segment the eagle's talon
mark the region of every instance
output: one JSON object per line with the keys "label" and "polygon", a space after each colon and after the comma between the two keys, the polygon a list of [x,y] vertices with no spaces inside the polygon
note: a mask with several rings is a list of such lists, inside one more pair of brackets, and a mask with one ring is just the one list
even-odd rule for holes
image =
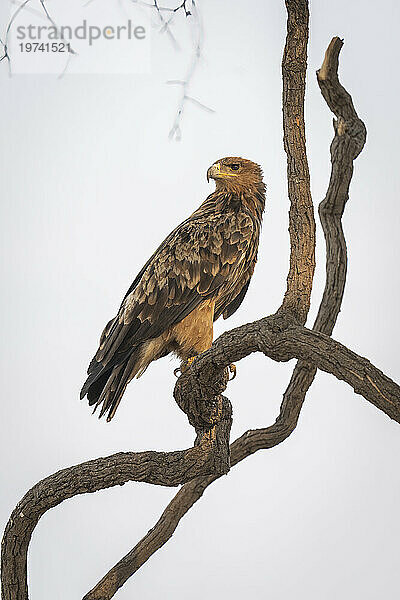
{"label": "eagle's talon", "polygon": [[187,361],[182,363],[180,367],[179,367],[174,370],[174,374],[177,378],[178,377],[186,371],[193,363],[197,357],[198,356],[192,356],[187,359]]}
{"label": "eagle's talon", "polygon": [[236,365],[232,363],[228,367],[229,371],[232,375],[233,376],[229,378],[229,381],[231,381],[236,378],[237,370]]}

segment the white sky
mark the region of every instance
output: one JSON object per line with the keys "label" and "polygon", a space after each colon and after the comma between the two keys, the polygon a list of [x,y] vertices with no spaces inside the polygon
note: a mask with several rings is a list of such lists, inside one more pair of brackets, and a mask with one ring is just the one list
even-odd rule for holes
{"label": "white sky", "polygon": [[[174,361],[168,358],[152,364],[142,379],[131,383],[112,424],[97,420],[77,397],[103,326],[113,314],[133,277],[165,235],[211,192],[205,177],[207,167],[223,155],[241,155],[262,163],[269,192],[258,265],[245,302],[232,319],[218,323],[217,333],[275,311],[284,292],[288,263],[286,164],[282,146],[280,63],[285,33],[284,2],[198,0],[206,32],[203,57],[190,93],[217,112],[211,115],[189,104],[183,120],[183,140],[178,144],[167,139],[177,105],[179,90],[163,82],[183,77],[188,58],[187,30],[181,17],[175,31],[184,48],[177,54],[166,37],[153,33],[151,75],[23,76],[9,78],[2,62],[0,165],[1,220],[2,410],[0,466],[1,482],[0,518],[3,524],[18,500],[33,483],[62,467],[122,450],[170,450],[191,446],[194,433],[172,399]],[[249,458],[211,486],[178,527],[174,537],[115,596],[121,600],[187,599],[240,597],[313,600],[397,599],[400,580],[398,561],[400,472],[398,466],[400,426],[330,375],[318,374],[305,403],[297,430],[284,444]],[[367,146],[357,161],[344,221],[349,251],[348,284],[334,337],[398,380],[399,216],[399,181],[397,133],[399,129],[398,28],[400,9],[396,1],[382,0],[378,6],[358,0],[321,0],[312,3],[308,88],[306,102],[308,147],[315,207],[324,195],[330,172],[329,147],[332,137],[332,116],[321,97],[314,75],[332,35],[344,36],[340,73],[368,130]],[[34,533],[30,554],[30,597],[63,600],[82,597],[153,525],[176,490],[133,483],[113,489],[75,498],[46,514]],[[238,375],[227,391],[234,407],[233,440],[247,429],[270,425],[278,414],[280,402],[294,364],[277,364],[261,356],[251,356],[238,364]],[[309,325],[316,313],[324,280],[323,236],[318,226],[318,266]]]}

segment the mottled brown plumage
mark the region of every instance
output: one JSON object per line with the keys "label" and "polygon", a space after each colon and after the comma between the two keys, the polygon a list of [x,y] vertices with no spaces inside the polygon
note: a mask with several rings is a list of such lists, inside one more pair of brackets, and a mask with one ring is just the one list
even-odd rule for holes
{"label": "mottled brown plumage", "polygon": [[109,322],[102,333],[98,350],[89,366],[87,379],[81,391],[81,398],[87,395],[90,405],[101,406],[100,417],[107,411],[109,421],[113,417],[128,383],[133,377],[142,375],[152,361],[173,352],[184,362],[210,347],[213,337],[213,322],[220,316],[227,318],[235,312],[245,296],[256,263],[260,230],[265,201],[265,188],[260,167],[251,161],[229,156],[214,163],[207,172],[207,179],[215,179],[216,189],[191,216],[178,226],[164,241],[139,273],[126,294],[116,317]]}

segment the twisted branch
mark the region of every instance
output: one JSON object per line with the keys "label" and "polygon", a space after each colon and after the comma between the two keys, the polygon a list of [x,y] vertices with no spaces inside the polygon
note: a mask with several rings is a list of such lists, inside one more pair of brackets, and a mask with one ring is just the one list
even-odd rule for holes
{"label": "twisted branch", "polygon": [[200,475],[216,473],[227,473],[229,469],[229,438],[232,419],[231,403],[219,393],[226,386],[227,376],[224,370],[216,377],[207,394],[203,393],[197,397],[197,402],[188,404],[186,412],[190,421],[194,423],[197,435],[194,447],[185,450],[169,452],[121,452],[105,458],[100,458],[61,470],[39,482],[28,491],[13,511],[8,522],[3,536],[1,552],[2,566],[2,600],[28,600],[27,570],[27,554],[32,533],[43,514],[67,499],[80,494],[91,493],[131,481],[136,481],[165,486],[178,486]]}

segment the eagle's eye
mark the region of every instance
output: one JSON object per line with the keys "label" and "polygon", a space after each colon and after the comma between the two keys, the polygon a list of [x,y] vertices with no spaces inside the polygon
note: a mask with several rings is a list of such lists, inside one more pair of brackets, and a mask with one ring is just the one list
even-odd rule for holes
{"label": "eagle's eye", "polygon": [[230,164],[229,166],[231,170],[237,171],[240,167],[241,166],[237,163],[233,163],[235,164]]}

